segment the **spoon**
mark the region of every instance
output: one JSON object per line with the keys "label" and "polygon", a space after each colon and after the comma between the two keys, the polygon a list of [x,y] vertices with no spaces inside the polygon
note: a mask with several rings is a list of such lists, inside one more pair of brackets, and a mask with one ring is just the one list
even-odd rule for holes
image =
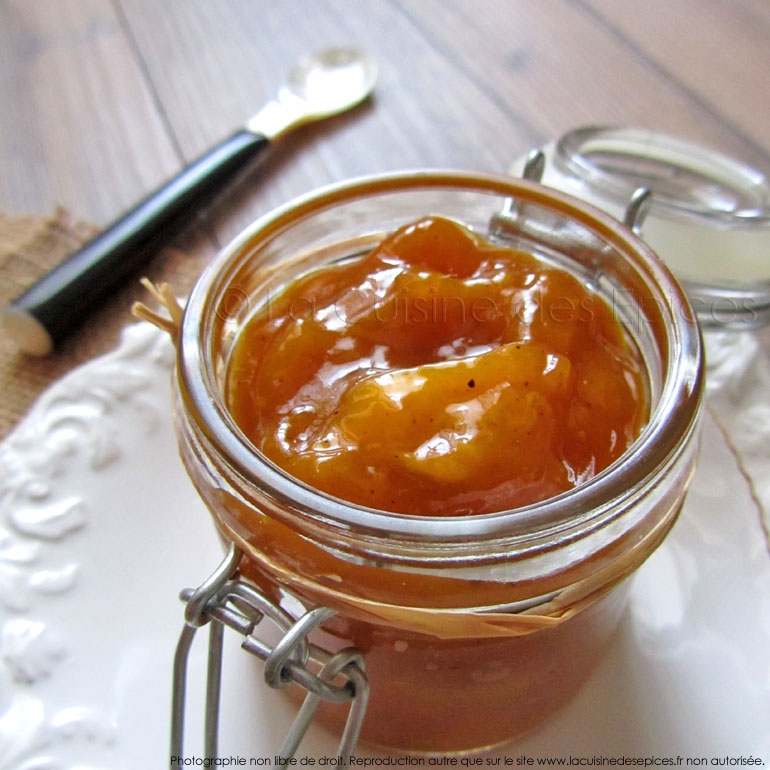
{"label": "spoon", "polygon": [[46,355],[81,321],[89,310],[158,251],[192,219],[239,170],[281,136],[301,124],[338,114],[363,101],[373,88],[377,73],[376,63],[366,54],[354,48],[330,48],[303,59],[290,71],[286,85],[279,89],[277,98],[266,103],[244,126],[193,162],[76,252],[72,254],[11,303],[0,310],[0,316],[7,332],[25,352],[35,355]]}

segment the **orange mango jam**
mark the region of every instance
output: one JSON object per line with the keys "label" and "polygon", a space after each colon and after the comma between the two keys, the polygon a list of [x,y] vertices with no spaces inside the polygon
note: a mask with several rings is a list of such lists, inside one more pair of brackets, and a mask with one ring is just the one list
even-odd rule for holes
{"label": "orange mango jam", "polygon": [[354,503],[401,514],[456,516],[502,511],[546,499],[586,481],[618,458],[637,436],[649,413],[643,363],[607,303],[572,275],[519,250],[486,241],[463,226],[444,218],[428,217],[395,231],[367,254],[328,265],[295,280],[248,322],[236,343],[229,374],[229,409],[244,433],[263,454],[294,477],[319,490]]}

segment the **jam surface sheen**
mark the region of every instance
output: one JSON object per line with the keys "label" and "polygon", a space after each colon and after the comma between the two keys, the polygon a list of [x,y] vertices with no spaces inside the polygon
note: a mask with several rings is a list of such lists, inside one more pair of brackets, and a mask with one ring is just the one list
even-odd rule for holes
{"label": "jam surface sheen", "polygon": [[498,512],[546,499],[582,483],[616,460],[636,438],[649,413],[644,365],[607,303],[568,272],[508,246],[490,243],[452,220],[428,216],[389,235],[370,253],[328,265],[298,278],[248,322],[236,342],[229,371],[228,408],[246,436],[268,458],[296,478],[333,496],[372,508],[406,514],[452,516]]}

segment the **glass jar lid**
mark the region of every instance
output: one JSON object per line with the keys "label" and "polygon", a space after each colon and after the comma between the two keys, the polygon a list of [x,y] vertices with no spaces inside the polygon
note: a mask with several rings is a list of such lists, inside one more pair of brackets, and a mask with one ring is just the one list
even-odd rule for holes
{"label": "glass jar lid", "polygon": [[[635,191],[645,187],[652,193],[639,232],[678,278],[687,291],[702,325],[753,328],[770,323],[770,183],[763,173],[736,160],[703,147],[659,133],[641,129],[586,126],[574,129],[542,149],[546,160],[540,182],[585,200],[621,220]],[[510,170],[520,175],[524,163],[521,159]]]}

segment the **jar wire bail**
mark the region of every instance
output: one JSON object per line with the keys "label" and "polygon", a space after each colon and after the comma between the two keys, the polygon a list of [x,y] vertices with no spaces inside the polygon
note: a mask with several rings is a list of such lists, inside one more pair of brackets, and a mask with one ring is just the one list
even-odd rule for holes
{"label": "jar wire bail", "polygon": [[[209,625],[205,704],[204,749],[206,758],[217,759],[224,627],[228,627],[245,637],[240,647],[265,662],[264,676],[266,685],[274,689],[284,688],[292,681],[308,691],[305,700],[289,730],[279,753],[280,759],[287,760],[295,755],[321,700],[337,703],[351,702],[350,709],[337,753],[340,764],[346,764],[357,744],[368,701],[369,689],[363,654],[352,646],[332,653],[308,641],[308,634],[334,615],[335,611],[326,607],[315,607],[296,618],[241,578],[237,571],[244,552],[232,542],[223,561],[197,589],[184,589],[179,596],[185,604],[185,622],[176,649],[173,666],[170,743],[170,767],[177,767],[183,758],[188,660],[196,632],[205,625]],[[282,633],[280,640],[272,646],[255,635],[255,631],[264,619],[269,619]],[[345,680],[335,684],[340,676]]]}

